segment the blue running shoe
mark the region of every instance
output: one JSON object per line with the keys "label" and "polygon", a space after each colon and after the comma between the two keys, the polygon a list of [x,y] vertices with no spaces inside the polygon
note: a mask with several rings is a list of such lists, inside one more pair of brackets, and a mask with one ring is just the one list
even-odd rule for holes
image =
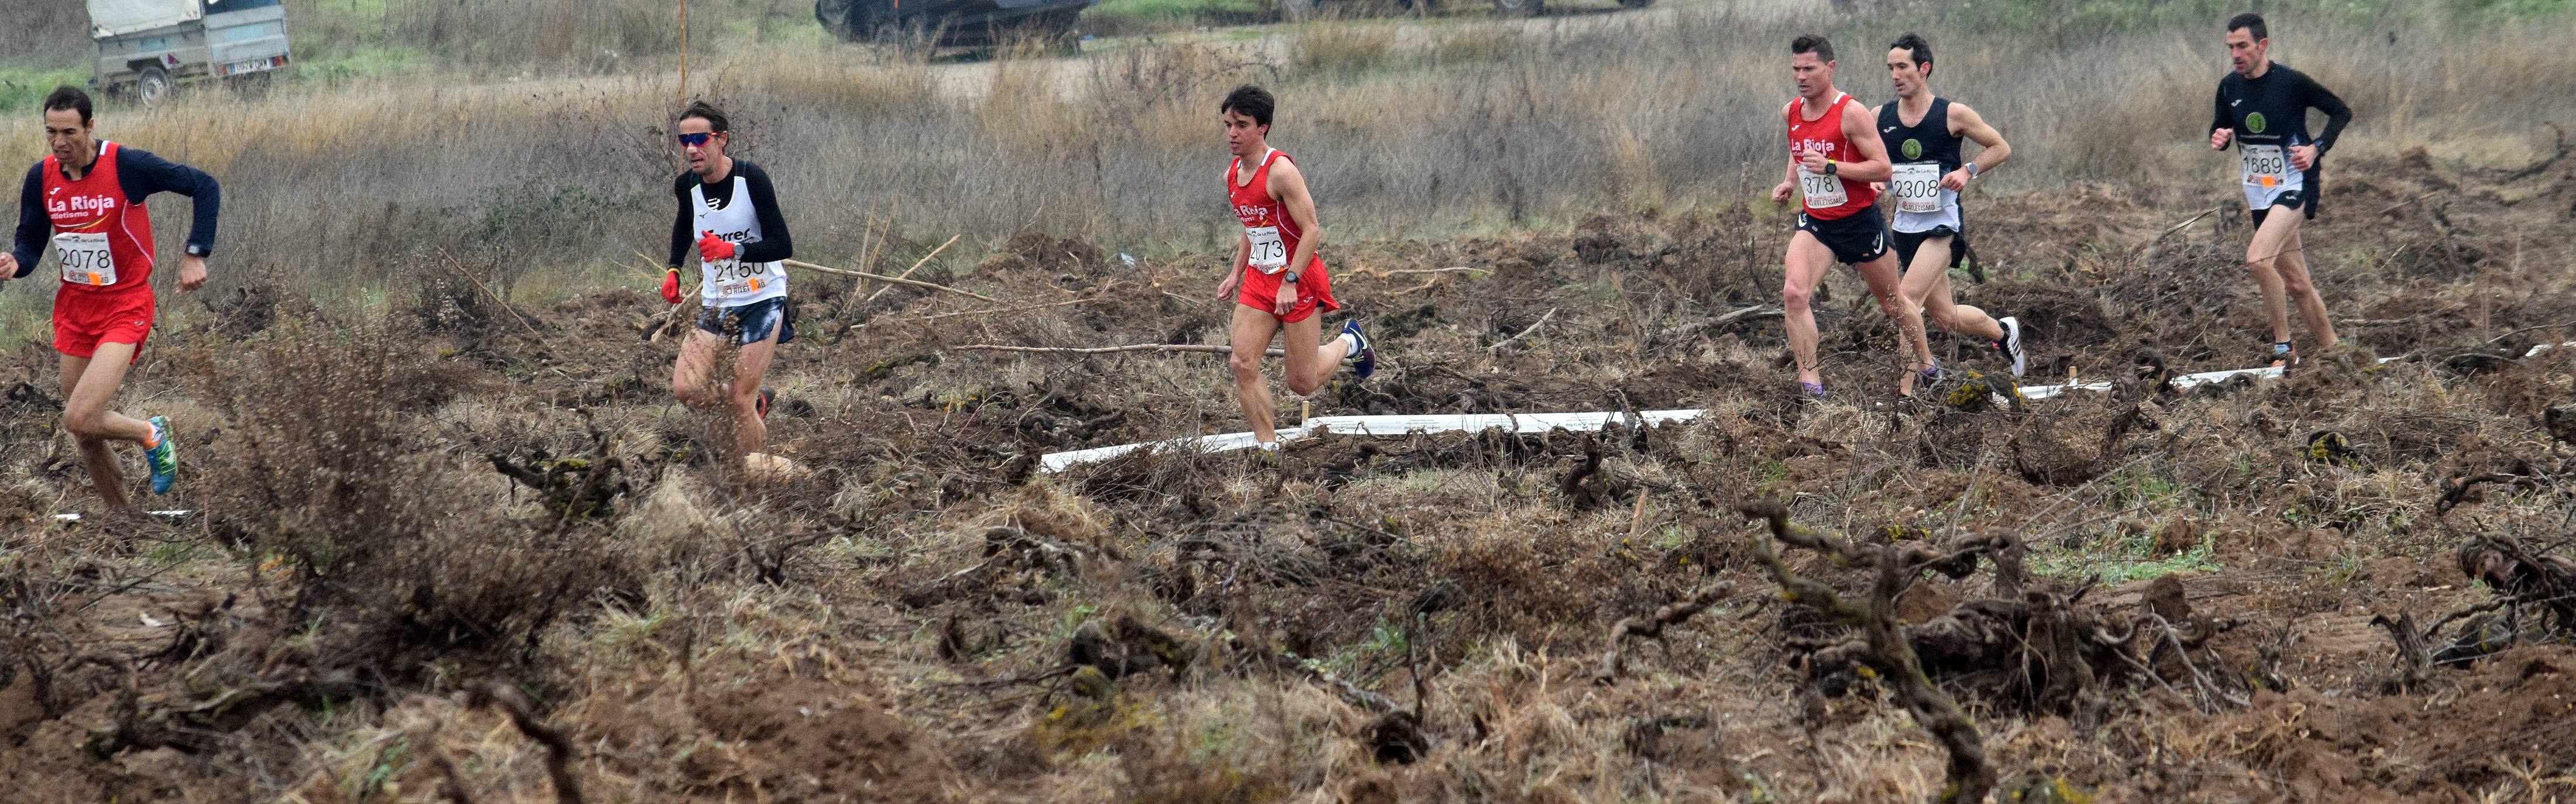
{"label": "blue running shoe", "polygon": [[150,471],[150,485],[152,493],[158,495],[167,493],[175,481],[177,469],[174,440],[166,417],[154,416],[147,420],[152,430],[153,443],[145,449],[145,453]]}
{"label": "blue running shoe", "polygon": [[1349,337],[1357,348],[1344,359],[1353,365],[1355,376],[1364,379],[1372,375],[1375,369],[1375,354],[1373,348],[1356,321],[1356,319],[1346,320],[1340,334]]}

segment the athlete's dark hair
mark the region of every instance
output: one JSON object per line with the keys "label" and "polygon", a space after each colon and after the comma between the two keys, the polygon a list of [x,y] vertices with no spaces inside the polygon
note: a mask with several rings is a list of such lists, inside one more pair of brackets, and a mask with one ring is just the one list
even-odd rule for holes
{"label": "athlete's dark hair", "polygon": [[1221,102],[1220,113],[1232,111],[1252,119],[1258,125],[1267,126],[1271,123],[1276,101],[1269,92],[1257,86],[1246,84],[1231,90]]}
{"label": "athlete's dark hair", "polygon": [[1815,34],[1804,34],[1794,38],[1789,47],[1789,54],[1814,53],[1821,60],[1827,62],[1835,62],[1835,55],[1831,44],[1824,36]]}
{"label": "athlete's dark hair", "polygon": [[729,131],[729,119],[720,109],[704,101],[693,101],[683,112],[678,119],[700,118],[707,121],[712,132],[725,133]]}
{"label": "athlete's dark hair", "polygon": [[45,97],[43,111],[56,111],[69,110],[77,112],[81,122],[85,125],[91,122],[93,114],[93,104],[89,95],[82,90],[70,85],[61,85]]}
{"label": "athlete's dark hair", "polygon": [[2269,38],[2264,18],[2258,13],[2248,12],[2235,15],[2228,22],[2225,30],[2230,32],[2241,29],[2248,30],[2251,36],[2257,41]]}
{"label": "athlete's dark hair", "polygon": [[1925,74],[1929,76],[1934,59],[1933,51],[1927,40],[1917,33],[1908,31],[1889,44],[1890,49],[1905,49],[1909,51],[1911,59],[1925,70]]}

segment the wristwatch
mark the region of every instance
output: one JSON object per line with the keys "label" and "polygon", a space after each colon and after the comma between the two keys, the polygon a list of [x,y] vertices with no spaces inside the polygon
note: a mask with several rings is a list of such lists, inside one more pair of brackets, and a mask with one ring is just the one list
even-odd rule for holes
{"label": "wristwatch", "polygon": [[1297,283],[1300,279],[1300,272],[1292,271],[1283,275],[1283,283]]}
{"label": "wristwatch", "polygon": [[1965,166],[1966,171],[1971,178],[1977,177],[1980,173],[1980,169],[1977,163],[1973,162],[1968,162]]}
{"label": "wristwatch", "polygon": [[207,256],[207,249],[194,243],[185,245],[184,251],[187,256],[202,257]]}
{"label": "wristwatch", "polygon": [[1824,175],[1831,176],[1837,175],[1837,163],[1828,158],[1824,170]]}

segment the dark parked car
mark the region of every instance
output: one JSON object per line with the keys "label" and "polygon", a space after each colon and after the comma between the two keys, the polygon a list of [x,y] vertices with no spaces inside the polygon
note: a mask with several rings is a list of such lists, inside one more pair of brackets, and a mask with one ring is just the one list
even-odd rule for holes
{"label": "dark parked car", "polygon": [[981,47],[1016,41],[1059,39],[1069,41],[1080,12],[1094,0],[816,0],[816,16],[821,25],[845,41],[877,41],[918,46]]}

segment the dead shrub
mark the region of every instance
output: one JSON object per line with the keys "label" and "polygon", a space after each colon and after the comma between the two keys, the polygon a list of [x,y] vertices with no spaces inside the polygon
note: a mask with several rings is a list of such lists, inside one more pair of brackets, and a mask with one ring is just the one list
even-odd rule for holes
{"label": "dead shrub", "polygon": [[535,634],[621,573],[590,523],[510,519],[491,501],[476,501],[491,485],[473,482],[481,471],[426,444],[427,427],[404,406],[408,388],[437,382],[432,368],[382,323],[348,328],[287,326],[236,351],[220,353],[201,340],[180,357],[181,375],[226,423],[202,449],[207,508],[214,532],[257,560],[275,560],[291,568],[290,621],[335,621],[368,642],[349,658],[391,673],[413,669],[409,657],[533,646]]}

